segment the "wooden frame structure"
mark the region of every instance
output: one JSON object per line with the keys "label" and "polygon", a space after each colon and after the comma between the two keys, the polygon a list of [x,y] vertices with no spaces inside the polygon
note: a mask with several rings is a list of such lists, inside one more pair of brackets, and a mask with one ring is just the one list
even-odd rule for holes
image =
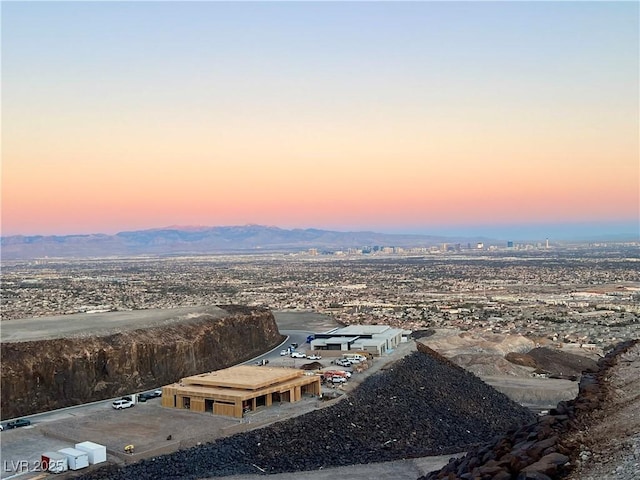
{"label": "wooden frame structure", "polygon": [[169,407],[241,418],[244,413],[263,407],[269,407],[274,403],[286,401],[291,402],[299,401],[304,394],[319,395],[321,390],[321,381],[319,376],[305,375],[303,371],[290,368],[240,365],[217,371],[186,377],[179,382],[162,388],[162,406]]}

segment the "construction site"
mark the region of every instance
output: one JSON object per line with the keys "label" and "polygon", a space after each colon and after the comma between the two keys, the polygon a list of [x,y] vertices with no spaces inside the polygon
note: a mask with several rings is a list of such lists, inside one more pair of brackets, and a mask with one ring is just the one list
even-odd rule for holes
{"label": "construction site", "polygon": [[321,380],[316,374],[306,375],[301,369],[283,368],[268,368],[255,366],[242,365],[211,372],[187,377],[176,383],[163,387],[162,392],[162,406],[240,418],[245,414],[263,407],[267,408],[276,403],[300,401],[303,396],[319,396],[321,392]]}

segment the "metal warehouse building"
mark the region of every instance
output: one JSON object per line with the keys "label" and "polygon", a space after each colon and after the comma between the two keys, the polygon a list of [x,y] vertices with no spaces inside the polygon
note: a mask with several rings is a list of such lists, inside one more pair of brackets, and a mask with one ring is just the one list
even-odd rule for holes
{"label": "metal warehouse building", "polygon": [[339,350],[346,351],[353,350],[366,351],[376,355],[380,355],[388,352],[394,349],[401,343],[403,330],[381,325],[351,325],[346,327],[333,329],[321,334],[315,334],[315,338],[311,343],[311,349],[316,350]]}
{"label": "metal warehouse building", "polygon": [[319,395],[321,390],[321,377],[305,375],[303,371],[289,368],[270,368],[262,366],[251,366],[243,365],[184,378],[178,383],[162,387],[162,406],[191,410],[241,418],[245,411],[253,411],[261,407],[269,407],[275,402],[298,402],[304,394]]}

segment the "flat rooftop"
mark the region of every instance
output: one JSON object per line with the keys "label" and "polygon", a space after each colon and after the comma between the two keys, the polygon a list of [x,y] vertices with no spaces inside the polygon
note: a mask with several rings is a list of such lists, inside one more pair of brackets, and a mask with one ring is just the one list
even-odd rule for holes
{"label": "flat rooftop", "polygon": [[341,337],[335,336],[337,337],[323,338],[316,339],[313,341],[317,343],[322,342],[326,344],[332,343],[330,344],[335,344],[339,343],[352,342],[359,339],[360,338],[356,336],[352,337]]}
{"label": "flat rooftop", "polygon": [[305,373],[300,370],[289,368],[272,368],[261,366],[241,365],[207,373],[186,377],[181,382],[186,386],[191,386],[198,385],[206,387],[217,387],[230,388],[242,390],[256,390],[277,384],[283,383],[301,377]]}
{"label": "flat rooftop", "polygon": [[163,326],[178,323],[196,321],[205,316],[211,316],[219,318],[229,315],[225,310],[215,306],[201,306],[197,307],[184,307],[172,309],[155,309],[94,313],[87,313],[29,318],[1,321],[0,336],[0,342],[21,342],[85,336],[103,336],[125,331]]}
{"label": "flat rooftop", "polygon": [[390,329],[390,326],[378,325],[350,325],[345,327],[338,329],[333,332],[342,335],[369,335],[380,334]]}
{"label": "flat rooftop", "polygon": [[168,385],[169,388],[173,387],[178,394],[190,396],[209,397],[214,397],[221,400],[235,401],[237,399],[243,400],[256,397],[263,394],[281,391],[286,391],[297,386],[300,386],[319,381],[317,376],[303,375],[275,384],[256,389],[250,390],[208,386],[183,384],[183,387],[178,384]]}

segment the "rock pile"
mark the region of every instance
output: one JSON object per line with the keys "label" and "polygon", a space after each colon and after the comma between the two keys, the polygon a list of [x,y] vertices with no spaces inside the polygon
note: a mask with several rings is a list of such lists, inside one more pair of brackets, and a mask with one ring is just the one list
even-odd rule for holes
{"label": "rock pile", "polygon": [[324,366],[319,362],[310,362],[312,363],[303,364],[300,368],[300,369],[308,371],[312,371],[321,369]]}
{"label": "rock pile", "polygon": [[499,433],[516,428],[535,419],[531,413],[456,365],[424,346],[418,346],[420,350],[395,363],[387,370],[367,378],[353,393],[332,406],[260,429],[235,435],[205,445],[144,461],[120,469],[112,466],[87,474],[84,479],[107,479],[198,478],[236,474],[294,472],[328,467],[395,460],[405,458],[454,453],[468,449]]}
{"label": "rock pile", "polygon": [[636,340],[622,343],[600,361],[596,372],[584,372],[580,382],[579,393],[575,400],[560,403],[545,416],[539,418],[537,422],[509,431],[506,435],[495,437],[489,444],[471,449],[463,458],[453,460],[439,471],[430,473],[418,480],[434,480],[438,479],[457,480],[550,480],[560,478],[571,470],[571,466],[577,459],[579,448],[569,440],[569,433],[589,423],[590,414],[606,401],[608,386],[606,381],[607,371],[615,364],[620,356],[639,341]]}
{"label": "rock pile", "polygon": [[542,369],[549,372],[553,375],[560,376],[579,376],[584,370],[597,370],[598,366],[595,361],[586,357],[544,347],[538,347],[528,352],[528,356],[534,359],[537,368]]}
{"label": "rock pile", "polygon": [[597,370],[597,363],[593,360],[583,356],[569,353],[544,347],[540,347],[530,350],[527,354],[512,352],[505,355],[505,359],[514,364],[524,366],[535,368],[540,371],[546,372],[555,377],[569,377],[578,376],[585,370]]}

